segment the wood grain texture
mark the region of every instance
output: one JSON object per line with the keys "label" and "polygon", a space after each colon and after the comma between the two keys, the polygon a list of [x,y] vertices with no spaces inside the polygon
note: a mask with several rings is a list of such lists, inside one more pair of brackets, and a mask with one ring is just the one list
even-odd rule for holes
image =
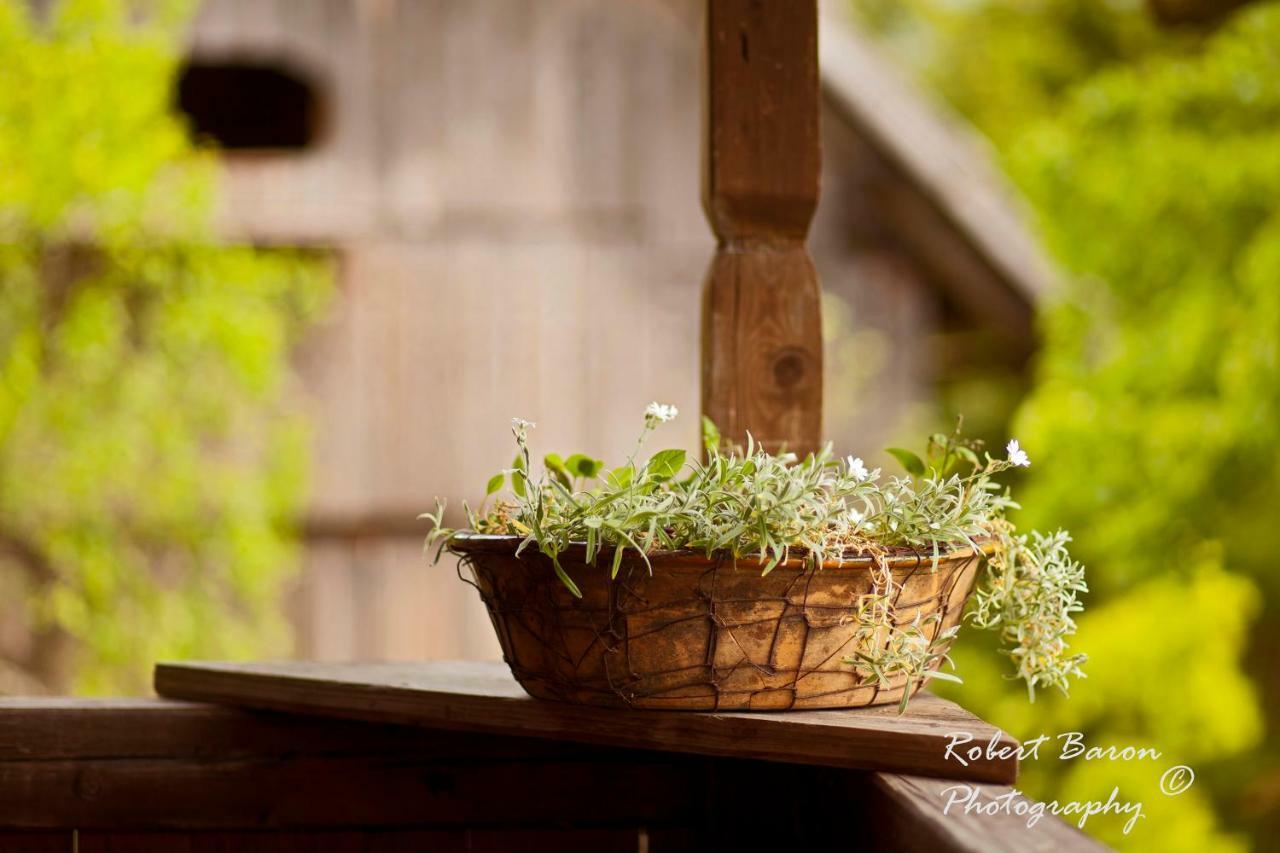
{"label": "wood grain texture", "polygon": [[[271,830],[418,827],[465,829],[489,826],[685,826],[699,819],[708,764],[705,758],[533,739],[303,717],[169,701],[10,700],[0,703],[0,827],[227,831],[246,828]],[[497,791],[527,791],[520,797],[498,796]]]}
{"label": "wood grain texture", "polygon": [[1017,741],[953,704],[925,693],[918,696],[904,716],[884,707],[844,711],[761,713],[626,712],[535,700],[525,694],[503,664],[459,662],[404,664],[332,664],[286,662],[278,663],[169,663],[156,666],[155,685],[160,695],[259,708],[437,728],[633,748],[847,768],[881,770],[992,782],[1012,782],[1017,776],[1017,756],[983,757],[964,768],[944,755],[950,732],[968,732],[981,744],[994,738],[999,746],[1012,747]]}
{"label": "wood grain texture", "polygon": [[817,204],[820,172],[817,3],[809,0],[707,0],[708,118],[704,205],[718,236],[724,239],[758,238],[804,240]]}
{"label": "wood grain texture", "polygon": [[[692,783],[698,776],[664,761],[598,763],[585,759],[448,760],[408,751],[399,755],[192,761],[149,760],[15,763],[0,770],[0,789],[11,794],[0,807],[0,826],[41,828],[68,825],[79,827],[141,826],[146,828],[199,829],[412,826],[464,827],[502,824],[565,825],[588,820],[601,824],[635,825],[650,820],[663,824],[693,820],[699,807]],[[639,802],[633,795],[636,790],[660,792]],[[503,796],[500,792],[535,791],[546,795]]]}
{"label": "wood grain texture", "polygon": [[[1103,849],[1050,815],[1029,829],[1022,820],[943,813],[947,788],[959,782],[825,767],[603,747],[568,741],[299,716],[173,701],[32,699],[0,701],[0,850],[70,853],[77,829],[80,850],[117,853],[245,851],[344,851],[378,853],[405,850],[582,850],[837,849],[855,839],[859,849],[951,851],[1094,851]],[[930,716],[964,726],[969,716],[954,706],[936,702]],[[1007,787],[970,783],[990,797],[1010,792]],[[655,714],[623,714],[630,720],[655,719]]]}
{"label": "wood grain texture", "polygon": [[[993,814],[965,813],[959,804],[943,811],[957,785],[978,788],[983,801],[1009,794],[1010,789],[1004,786],[984,785],[884,773],[870,774],[872,802],[866,813],[874,825],[877,849],[893,850],[899,853],[936,853],[941,850],[969,853],[1096,853],[1110,849],[1052,815],[1046,815],[1032,827],[1027,827],[1027,816],[1003,812]],[[1020,796],[1022,802],[1030,805],[1035,802]]]}
{"label": "wood grain texture", "polygon": [[821,439],[822,357],[820,294],[817,275],[804,242],[818,201],[821,163],[816,0],[707,0],[707,91],[703,204],[719,243],[704,286],[702,342],[702,408],[730,442],[745,443],[747,431],[771,450],[784,446],[801,454],[817,448]]}
{"label": "wood grain texture", "polygon": [[0,764],[27,761],[154,760],[208,761],[282,757],[304,754],[312,758],[426,753],[442,760],[571,757],[590,751],[592,747],[537,739],[509,739],[463,735],[417,727],[367,725],[360,722],[244,710],[238,708],[160,699],[93,699],[40,697],[36,698],[0,698]]}

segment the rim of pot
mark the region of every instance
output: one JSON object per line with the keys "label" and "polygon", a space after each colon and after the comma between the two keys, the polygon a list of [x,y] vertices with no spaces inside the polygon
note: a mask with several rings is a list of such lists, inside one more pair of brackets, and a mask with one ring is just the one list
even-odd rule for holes
{"label": "rim of pot", "polygon": [[[481,553],[498,553],[513,554],[524,536],[469,533],[458,533],[448,542],[447,550],[462,555]],[[886,556],[883,564],[893,568],[913,568],[929,564],[933,558],[932,550],[891,553]],[[700,550],[682,549],[678,550],[660,550],[649,552],[649,560],[678,559],[682,562],[693,560],[709,563],[717,562],[717,557],[709,557]],[[822,569],[866,568],[873,565],[875,558],[869,555],[859,555],[840,560],[827,560],[822,562]],[[940,550],[938,556],[939,561],[974,556],[975,549],[966,544],[955,548]],[[585,560],[586,542],[571,542],[564,554],[571,559]],[[988,556],[996,550],[998,543],[994,538],[983,537],[976,539],[977,551]],[[798,568],[807,562],[801,557],[792,557],[780,563],[777,567]],[[738,565],[763,565],[765,561],[755,557],[746,556],[738,559]],[[605,553],[612,554],[612,547],[604,546],[597,557],[597,563]],[[539,554],[531,543],[528,553]]]}

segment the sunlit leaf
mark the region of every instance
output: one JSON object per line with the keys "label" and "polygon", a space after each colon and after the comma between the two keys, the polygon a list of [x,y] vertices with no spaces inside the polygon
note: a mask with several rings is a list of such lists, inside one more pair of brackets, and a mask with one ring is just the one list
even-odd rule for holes
{"label": "sunlit leaf", "polygon": [[686,451],[682,449],[667,449],[659,452],[652,457],[646,467],[647,475],[657,479],[664,480],[675,476],[683,466],[686,456]]}
{"label": "sunlit leaf", "polygon": [[916,476],[924,476],[925,472],[925,465],[922,459],[912,451],[900,448],[887,448],[886,452],[893,456],[904,468],[909,473]]}

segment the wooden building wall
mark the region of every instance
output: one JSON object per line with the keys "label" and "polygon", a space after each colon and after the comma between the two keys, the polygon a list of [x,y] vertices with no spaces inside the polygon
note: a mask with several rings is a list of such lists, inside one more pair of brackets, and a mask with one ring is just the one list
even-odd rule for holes
{"label": "wooden building wall", "polygon": [[[191,54],[202,61],[253,61],[285,65],[317,86],[325,115],[316,144],[305,152],[228,154],[224,225],[228,232],[257,242],[303,244],[332,251],[338,259],[340,291],[330,318],[299,358],[317,430],[307,558],[294,600],[299,653],[322,659],[497,656],[497,647],[478,601],[447,564],[425,567],[417,516],[438,496],[477,498],[484,482],[513,453],[507,421],[516,415],[537,421],[536,448],[617,457],[628,451],[645,404],[654,399],[676,404],[684,416],[654,440],[665,445],[697,445],[699,291],[714,247],[700,205],[700,0],[207,0],[192,34]],[[929,398],[933,367],[928,340],[940,303],[917,264],[877,222],[877,199],[896,178],[847,124],[829,114],[824,123],[823,196],[810,240],[828,304],[827,432],[843,450],[870,451],[919,413]]]}

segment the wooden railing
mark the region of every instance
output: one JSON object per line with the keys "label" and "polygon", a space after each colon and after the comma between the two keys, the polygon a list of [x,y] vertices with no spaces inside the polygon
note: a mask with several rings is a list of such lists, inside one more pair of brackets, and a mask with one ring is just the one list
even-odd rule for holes
{"label": "wooden railing", "polygon": [[[628,851],[808,849],[959,851],[1098,850],[1102,847],[1050,816],[1028,829],[1024,816],[943,813],[954,780],[855,769],[901,753],[925,769],[942,756],[902,744],[952,725],[982,724],[949,703],[922,695],[914,717],[899,725],[887,714],[851,737],[830,716],[811,721],[796,715],[692,715],[673,712],[607,712],[490,694],[485,675],[459,681],[457,693],[433,692],[422,701],[406,692],[401,671],[392,690],[322,690],[300,678],[286,703],[314,705],[324,713],[420,720],[416,726],[362,722],[176,701],[40,699],[0,701],[0,851],[61,851],[127,853],[219,851]],[[891,732],[896,746],[875,755],[875,731]],[[990,798],[1009,792],[1005,786],[969,782]],[[830,750],[815,750],[823,731],[830,735]],[[502,708],[481,718],[476,711]]]}

